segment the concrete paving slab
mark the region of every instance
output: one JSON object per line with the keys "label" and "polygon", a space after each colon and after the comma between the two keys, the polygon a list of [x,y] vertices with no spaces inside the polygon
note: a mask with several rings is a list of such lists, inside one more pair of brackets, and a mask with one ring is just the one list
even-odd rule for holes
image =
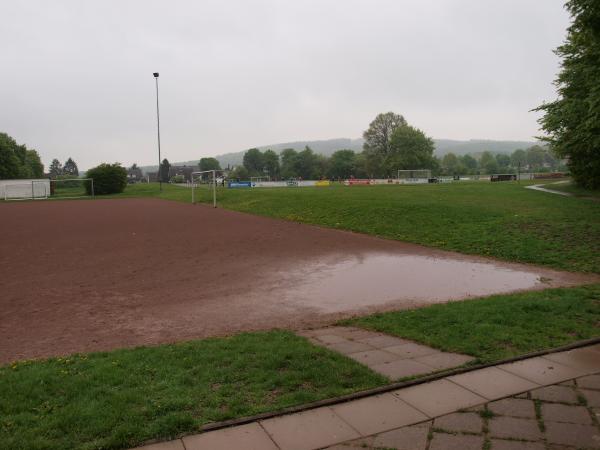
{"label": "concrete paving slab", "polygon": [[377,335],[375,336],[356,339],[359,342],[364,343],[376,348],[380,349],[393,346],[396,346],[408,343],[409,341],[395,337],[387,335]]}
{"label": "concrete paving slab", "polygon": [[563,423],[545,421],[546,433],[545,432],[548,443],[557,444],[580,448],[592,448],[596,449],[600,448],[600,433],[595,426]]}
{"label": "concrete paving slab", "polygon": [[537,357],[507,364],[503,364],[496,367],[531,381],[540,385],[549,385],[557,383],[584,375],[578,370],[541,357]]}
{"label": "concrete paving slab", "polygon": [[440,353],[440,351],[436,349],[427,346],[409,342],[399,345],[391,346],[386,348],[386,351],[393,353],[404,359],[414,358],[428,355]]}
{"label": "concrete paving slab", "polygon": [[382,448],[400,450],[425,450],[427,443],[430,423],[405,427],[376,435],[372,442],[372,446],[376,448]]}
{"label": "concrete paving slab", "polygon": [[441,370],[453,368],[461,366],[474,359],[470,356],[453,353],[440,352],[425,356],[414,358],[414,361],[422,363],[432,367],[437,370]]}
{"label": "concrete paving slab", "polygon": [[498,415],[532,419],[536,419],[536,415],[534,402],[528,399],[510,398],[502,399],[488,404],[488,409]]}
{"label": "concrete paving slab", "polygon": [[488,421],[489,432],[491,437],[513,439],[535,441],[543,438],[536,419],[531,419],[507,417],[502,416],[500,417],[494,417]]}
{"label": "concrete paving slab", "polygon": [[336,343],[347,342],[347,340],[343,337],[339,336],[335,334],[323,334],[325,335],[321,335],[315,336],[315,340],[316,339],[324,344],[332,344]]}
{"label": "concrete paving slab", "polygon": [[531,397],[534,399],[550,402],[554,402],[574,404],[578,403],[577,395],[573,387],[561,385],[553,385],[544,387],[531,391]]}
{"label": "concrete paving slab", "polygon": [[600,408],[600,391],[591,390],[585,389],[579,389],[579,392],[585,397],[587,405],[591,407],[598,408]]}
{"label": "concrete paving slab", "polygon": [[582,388],[586,388],[591,389],[600,390],[600,375],[590,375],[588,376],[582,377],[577,379],[577,385]]}
{"label": "concrete paving slab", "polygon": [[330,349],[346,355],[353,353],[361,352],[365,351],[374,350],[371,346],[360,342],[349,340],[345,341],[326,345],[326,347]]}
{"label": "concrete paving slab", "polygon": [[485,403],[486,399],[469,391],[458,385],[445,379],[435,381],[395,391],[392,393],[424,413],[431,417],[435,417],[480,404]]}
{"label": "concrete paving slab", "polygon": [[426,415],[390,393],[383,394],[333,406],[332,408],[341,418],[364,436],[391,430],[400,427],[417,423],[429,419]]}
{"label": "concrete paving slab", "polygon": [[541,404],[542,419],[546,421],[571,423],[586,424],[592,424],[592,420],[587,408],[581,406],[545,403]]}
{"label": "concrete paving slab", "polygon": [[358,438],[359,434],[339,417],[332,409],[325,407],[265,420],[260,423],[280,448],[287,450],[310,450],[329,446]]}
{"label": "concrete paving slab", "polygon": [[431,367],[415,361],[411,359],[402,359],[386,363],[378,364],[370,366],[371,369],[393,380],[418,375],[427,374],[435,370]]}
{"label": "concrete paving slab", "polygon": [[353,359],[360,363],[371,367],[378,364],[387,363],[400,359],[397,355],[392,354],[382,350],[370,350],[368,351],[360,352],[349,354],[348,356]]}
{"label": "concrete paving slab", "polygon": [[509,440],[491,439],[491,450],[545,450],[546,446],[541,442],[533,442],[519,441]]}
{"label": "concrete paving slab", "polygon": [[566,366],[571,367],[587,374],[591,374],[600,371],[600,353],[591,349],[583,348],[562,352],[549,354],[544,356],[545,358],[562,364]]}
{"label": "concrete paving slab", "polygon": [[459,375],[448,377],[449,380],[484,397],[489,400],[497,399],[527,391],[539,387],[539,385],[533,382],[516,375],[494,367],[487,368],[465,373]]}
{"label": "concrete paving slab", "polygon": [[483,436],[463,435],[457,435],[442,433],[434,433],[429,449],[430,450],[481,450],[484,442]]}
{"label": "concrete paving slab", "polygon": [[152,444],[147,445],[140,447],[138,447],[134,450],[186,450],[184,446],[182,441],[178,439],[178,440],[163,442]]}
{"label": "concrete paving slab", "polygon": [[257,422],[244,425],[213,431],[191,436],[184,437],[183,442],[186,450],[229,450],[233,448],[239,448],[240,443],[244,443],[244,449],[249,450],[278,450],[276,445],[272,441],[263,428]]}
{"label": "concrete paving slab", "polygon": [[483,425],[483,420],[478,413],[470,412],[464,413],[452,413],[435,419],[433,424],[434,428],[456,433],[456,432],[463,433],[465,432],[478,434],[482,433]]}

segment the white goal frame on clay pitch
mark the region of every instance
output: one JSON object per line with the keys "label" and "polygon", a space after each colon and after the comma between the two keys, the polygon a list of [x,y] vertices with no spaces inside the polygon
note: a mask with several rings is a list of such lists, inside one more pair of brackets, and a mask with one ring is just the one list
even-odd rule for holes
{"label": "white goal frame on clay pitch", "polygon": [[216,198],[216,172],[225,172],[222,170],[207,170],[205,171],[192,172],[191,177],[192,202],[192,204],[196,204],[195,197],[195,190],[198,185],[194,180],[194,176],[200,176],[207,173],[212,173],[212,179],[210,182],[213,188],[213,207],[215,208],[217,207]]}
{"label": "white goal frame on clay pitch", "polygon": [[[4,184],[4,200],[33,200],[62,199],[69,199],[89,197],[95,199],[93,178],[70,178],[66,179],[40,179],[28,181],[25,183]],[[81,183],[82,189],[85,189],[85,183],[90,182],[91,194],[81,195],[72,195],[53,197],[52,192],[56,189],[56,185],[62,183]]]}
{"label": "white goal frame on clay pitch", "polygon": [[431,170],[427,169],[413,169],[409,170],[397,170],[397,178],[399,181],[402,180],[408,181],[415,180],[421,180],[425,179],[429,180],[431,177]]}

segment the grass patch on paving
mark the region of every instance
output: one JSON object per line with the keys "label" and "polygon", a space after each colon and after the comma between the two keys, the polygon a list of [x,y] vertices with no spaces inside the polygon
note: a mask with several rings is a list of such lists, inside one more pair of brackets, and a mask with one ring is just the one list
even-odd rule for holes
{"label": "grass patch on paving", "polygon": [[338,354],[313,345],[289,332],[274,331],[242,334],[227,338],[217,338],[153,347],[144,347],[37,361],[26,361],[0,367],[0,447],[16,449],[54,448],[68,449],[127,448],[152,438],[167,439],[181,433],[193,432],[202,424],[250,415],[337,396],[385,384],[387,380],[357,363]]}
{"label": "grass patch on paving", "polygon": [[479,362],[490,362],[531,352],[551,348],[581,340],[600,336],[600,283],[581,287],[552,289],[507,295],[497,295],[479,299],[461,301],[435,305],[419,309],[384,313],[343,321],[345,325],[357,326],[417,341],[444,351],[463,353],[476,357]]}
{"label": "grass patch on paving", "polygon": [[[551,195],[522,188],[525,183],[460,182],[434,185],[354,186],[335,186],[328,188],[275,188],[233,189],[219,188],[218,195],[218,206],[238,211],[357,232],[470,254],[489,256],[505,260],[539,264],[565,270],[600,273],[600,203],[582,199]],[[166,185],[159,196],[157,184],[129,186],[121,196],[151,196],[187,202],[191,201],[191,193],[188,188]],[[212,202],[208,187],[198,191],[199,201]]]}

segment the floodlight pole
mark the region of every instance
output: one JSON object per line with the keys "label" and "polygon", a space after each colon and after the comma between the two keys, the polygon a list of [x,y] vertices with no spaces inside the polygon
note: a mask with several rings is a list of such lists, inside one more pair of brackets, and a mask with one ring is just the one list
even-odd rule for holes
{"label": "floodlight pole", "polygon": [[159,186],[160,192],[162,192],[162,188],[161,165],[161,159],[160,136],[160,129],[159,106],[159,92],[158,83],[159,73],[157,72],[153,74],[156,84],[156,95],[157,117],[157,121],[158,143],[158,169],[157,173],[159,181]]}

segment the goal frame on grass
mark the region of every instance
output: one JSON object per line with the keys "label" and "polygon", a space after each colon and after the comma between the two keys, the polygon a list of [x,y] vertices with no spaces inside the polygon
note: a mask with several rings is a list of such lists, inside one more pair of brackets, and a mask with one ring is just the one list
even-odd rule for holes
{"label": "goal frame on grass", "polygon": [[192,202],[192,204],[196,204],[195,197],[195,192],[196,184],[194,181],[194,175],[202,175],[206,173],[212,173],[213,197],[213,207],[215,208],[217,207],[216,196],[216,172],[224,172],[224,170],[207,170],[205,171],[192,172],[191,177]]}
{"label": "goal frame on grass", "polygon": [[[45,179],[33,180],[29,183],[22,183],[6,184],[4,187],[4,201],[33,200],[71,199],[90,197],[93,199],[95,198],[93,178],[71,178],[69,179]],[[52,184],[70,182],[82,182],[85,190],[85,182],[89,181],[91,185],[91,195],[62,196],[55,198],[52,195]],[[27,191],[27,194],[19,197],[13,196],[9,196],[8,192],[10,187],[18,187],[24,192]]]}
{"label": "goal frame on grass", "polygon": [[[397,179],[399,180],[403,179],[404,180],[412,180],[431,179],[431,170],[427,169],[408,169],[410,170],[399,169],[397,172]],[[407,176],[400,177],[401,175],[409,175]]]}

